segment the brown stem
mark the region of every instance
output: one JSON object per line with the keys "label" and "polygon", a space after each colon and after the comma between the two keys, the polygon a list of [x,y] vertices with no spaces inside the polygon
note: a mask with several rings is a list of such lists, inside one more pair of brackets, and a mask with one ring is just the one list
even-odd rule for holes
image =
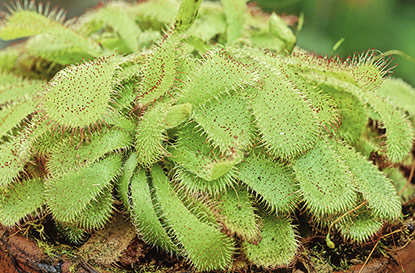
{"label": "brown stem", "polygon": [[401,190],[399,193],[399,195],[403,195],[402,194],[404,191],[409,185],[410,184],[414,174],[415,168],[415,160],[413,160],[413,161],[409,177],[406,184],[405,185]]}

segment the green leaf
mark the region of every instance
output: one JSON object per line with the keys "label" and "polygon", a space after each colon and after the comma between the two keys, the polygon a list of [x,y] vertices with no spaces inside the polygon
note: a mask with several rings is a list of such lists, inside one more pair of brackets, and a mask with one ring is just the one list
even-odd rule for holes
{"label": "green leaf", "polygon": [[80,227],[84,228],[88,230],[97,229],[103,228],[110,218],[112,214],[113,210],[113,204],[114,200],[112,195],[112,191],[113,187],[109,186],[103,190],[103,192],[90,202],[84,210],[82,210],[76,218],[78,218],[73,222],[78,222]]}
{"label": "green leaf", "polygon": [[166,223],[171,228],[171,232],[183,248],[183,255],[190,260],[197,270],[214,270],[225,269],[229,267],[232,259],[232,255],[234,248],[234,242],[215,227],[211,225],[202,222],[188,210],[174,192],[167,178],[159,166],[155,164],[151,171],[153,183],[156,195]]}
{"label": "green leaf", "polygon": [[415,89],[407,83],[400,79],[394,78],[388,78],[383,80],[383,82],[379,89],[376,92],[378,95],[386,98],[396,106],[401,109],[408,112],[411,116],[415,116],[415,111],[414,107],[415,103]]}
{"label": "green leaf", "polygon": [[2,189],[0,187],[0,223],[6,226],[12,226],[18,224],[23,219],[41,209],[45,202],[44,193],[44,181],[40,178],[33,178],[35,179],[26,180],[22,182],[18,182]]}
{"label": "green leaf", "polygon": [[313,214],[319,215],[332,214],[338,214],[343,213],[353,208],[356,200],[356,193],[352,174],[348,169],[344,159],[338,155],[336,149],[331,141],[322,138],[313,149],[306,154],[296,159],[293,163],[293,167],[298,181],[300,185],[300,189],[307,206]]}
{"label": "green leaf", "polygon": [[50,31],[51,28],[58,28],[62,27],[60,23],[52,19],[45,16],[34,11],[21,9],[14,12],[6,18],[7,20],[0,30],[0,38],[4,40],[10,40],[32,36]]}
{"label": "green leaf", "polygon": [[229,188],[219,199],[220,203],[218,207],[220,218],[226,228],[226,229],[240,237],[245,241],[253,242],[254,240],[258,239],[260,235],[257,216],[248,192],[244,189],[240,188],[234,189]]}
{"label": "green leaf", "polygon": [[[0,82],[2,86],[8,86],[6,85],[12,84],[18,82],[22,82],[24,81],[22,77],[19,76],[14,74],[1,71],[0,74]],[[1,88],[3,89],[5,87]]]}
{"label": "green leaf", "polygon": [[356,152],[355,152],[353,148],[333,141],[331,146],[334,147],[337,152],[342,158],[350,170],[354,177],[355,184],[358,190],[368,202],[368,207],[372,210],[372,214],[380,219],[391,220],[397,219],[402,216],[400,199],[393,185],[389,179],[370,162],[365,158]]}
{"label": "green leaf", "polygon": [[392,162],[400,162],[407,156],[410,151],[415,139],[414,130],[410,122],[406,117],[403,112],[396,108],[388,101],[371,93],[364,94],[364,98],[371,107],[379,116],[386,130],[386,137],[387,155]]}
{"label": "green leaf", "polygon": [[[118,95],[114,103],[114,106],[120,109],[126,109],[131,110],[133,109],[132,104],[135,99],[136,94],[135,93],[136,84],[135,80],[131,80],[124,83],[118,88],[116,88],[118,92]],[[127,73],[123,74],[127,77],[135,77],[134,73],[129,75],[129,72],[124,69],[122,71]],[[118,74],[116,78],[120,78]],[[136,66],[134,70],[138,68]],[[135,125],[134,128],[135,130]]]}
{"label": "green leaf", "polygon": [[136,139],[135,146],[136,151],[138,158],[139,163],[144,166],[149,166],[160,160],[166,154],[166,150],[163,144],[166,139],[166,131],[164,127],[164,117],[163,113],[168,109],[168,105],[164,103],[159,102],[149,109],[143,114],[139,120],[137,125],[135,139]]}
{"label": "green leaf", "polygon": [[0,186],[9,184],[13,180],[18,177],[19,173],[24,170],[23,169],[26,162],[26,153],[22,156],[20,153],[20,143],[23,139],[20,137],[13,137],[11,141],[4,143],[0,145]]}
{"label": "green leaf", "polygon": [[322,87],[311,84],[302,77],[300,73],[294,69],[287,69],[286,66],[282,65],[280,59],[267,54],[262,59],[267,65],[271,66],[279,65],[279,70],[281,70],[291,82],[295,83],[295,87],[305,96],[318,121],[324,132],[336,132],[341,123],[340,116],[341,107],[339,107],[339,102],[335,101],[332,97],[324,93],[323,91],[327,91]]}
{"label": "green leaf", "polygon": [[[7,47],[9,48],[3,49],[0,52],[0,71],[11,71],[15,66],[17,62],[17,60],[20,56],[21,55],[21,51],[19,49],[11,47]],[[2,72],[0,73],[0,79],[1,77]],[[0,82],[4,82],[1,79]]]}
{"label": "green leaf", "polygon": [[283,20],[274,13],[268,18],[268,25],[266,25],[265,18],[255,18],[255,14],[249,18],[255,22],[256,22],[257,26],[255,26],[254,31],[251,35],[251,40],[252,44],[261,48],[265,48],[270,49],[276,52],[281,53],[292,50],[295,43],[296,39],[289,27],[285,24]]}
{"label": "green leaf", "polygon": [[189,194],[185,192],[181,191],[177,191],[177,194],[187,209],[201,221],[212,225],[218,227],[217,216],[215,211],[216,207],[216,200],[212,199],[206,198],[202,195],[197,195]]}
{"label": "green leaf", "polygon": [[286,47],[290,52],[294,46],[296,41],[296,37],[295,36],[291,30],[282,19],[281,17],[274,13],[273,12],[269,19],[269,32],[282,40],[287,44]]}
{"label": "green leaf", "polygon": [[77,220],[82,211],[86,209],[91,202],[110,185],[113,180],[119,173],[121,169],[121,155],[111,155],[101,161],[80,169],[79,170],[48,179],[46,183],[46,192],[47,204],[52,214],[58,221],[69,222]]}
{"label": "green leaf", "polygon": [[47,166],[48,171],[52,176],[56,176],[73,171],[96,162],[110,152],[124,150],[130,147],[133,141],[132,135],[122,130],[114,129],[106,130],[100,134],[96,132],[92,134],[87,142],[81,142],[81,139],[70,137],[64,139],[52,149]]}
{"label": "green leaf", "polygon": [[288,57],[283,59],[286,65],[298,71],[302,71],[302,76],[308,77],[315,80],[319,78],[324,81],[324,79],[328,77],[344,83],[352,85],[356,88],[372,92],[379,88],[382,83],[382,77],[387,72],[381,71],[385,64],[385,60],[381,58],[379,61],[374,60],[378,57],[375,50],[369,50],[359,55],[356,54],[344,61],[337,58],[318,57],[303,50],[297,50]]}
{"label": "green leaf", "polygon": [[264,80],[264,86],[260,88],[251,100],[252,110],[256,119],[257,126],[264,142],[268,150],[276,157],[287,159],[294,158],[313,147],[317,137],[318,127],[317,119],[310,106],[301,93],[288,81],[281,77],[271,77]]}
{"label": "green leaf", "polygon": [[17,126],[22,123],[22,122],[28,115],[32,113],[34,109],[32,101],[22,101],[11,105],[0,110],[0,138],[7,134],[11,130]]}
{"label": "green leaf", "polygon": [[10,103],[9,102],[22,100],[31,98],[34,95],[43,89],[44,82],[37,80],[25,80],[18,76],[6,73],[0,73],[0,104]]}
{"label": "green leaf", "polygon": [[216,3],[210,2],[204,2],[200,9],[199,13],[197,18],[187,33],[191,33],[194,36],[199,38],[206,42],[208,42],[217,35],[224,34],[226,30],[226,19],[222,9]]}
{"label": "green leaf", "polygon": [[246,0],[220,0],[224,8],[224,12],[226,16],[227,28],[227,43],[232,44],[236,42],[240,38],[243,36],[245,26],[246,18]]}
{"label": "green leaf", "polygon": [[69,132],[59,133],[51,131],[48,131],[38,137],[33,143],[32,149],[33,153],[44,156],[49,156],[52,152],[53,151],[64,141],[71,136]]}
{"label": "green leaf", "polygon": [[159,247],[170,253],[179,251],[178,250],[177,246],[172,242],[165,229],[166,224],[162,224],[159,219],[159,207],[156,212],[151,194],[151,190],[147,181],[147,177],[144,169],[138,169],[133,175],[129,187],[131,202],[130,207],[130,211],[133,223],[135,226],[138,232],[143,238],[147,242]]}
{"label": "green leaf", "polygon": [[384,99],[376,96],[375,94],[367,93],[365,97],[371,107],[380,117],[380,119],[386,129],[386,137],[387,155],[392,162],[400,162],[408,155],[415,140],[415,135],[414,130],[410,122],[402,112]]}
{"label": "green leaf", "polygon": [[[48,37],[54,37],[66,45],[66,48],[79,48],[81,51],[81,55],[86,58],[99,56],[100,51],[99,46],[94,41],[80,35],[57,20],[38,13],[34,10],[16,9],[18,10],[12,12],[7,18],[5,25],[0,30],[0,39],[8,40],[39,35],[49,35]],[[47,52],[48,46],[48,42],[53,42],[53,45],[60,46],[54,42],[52,38],[49,38],[48,41],[44,41],[43,42],[37,39],[37,42],[42,44],[46,47],[44,52]]]}
{"label": "green leaf", "polygon": [[292,71],[287,73],[296,84],[297,88],[306,96],[311,107],[317,119],[320,126],[324,132],[328,132],[333,131],[335,134],[337,131],[339,126],[341,126],[342,122],[340,113],[343,108],[329,95],[325,94],[319,87],[311,85],[307,82],[304,81],[301,77],[295,76],[296,72]]}
{"label": "green leaf", "polygon": [[[196,76],[196,73],[194,72],[195,68],[199,67],[200,63],[200,60],[193,57],[189,55],[185,55],[183,56],[179,54],[177,54],[176,62],[177,60],[176,69],[177,69],[176,74],[176,79],[175,86],[180,90],[186,89],[188,85],[190,80],[190,75],[195,76]],[[192,39],[191,36],[187,39],[184,39],[181,41],[186,42],[192,44],[188,41]],[[179,100],[178,104],[183,104],[187,102],[180,102]],[[194,105],[191,106],[194,108]]]}
{"label": "green leaf", "polygon": [[130,187],[132,178],[138,167],[138,159],[136,153],[132,152],[124,163],[123,166],[123,170],[120,178],[117,184],[118,188],[118,192],[125,207],[130,211]]}
{"label": "green leaf", "polygon": [[363,132],[368,121],[368,115],[365,109],[363,104],[353,95],[349,93],[343,91],[337,90],[328,86],[321,86],[322,90],[326,93],[330,95],[336,103],[340,114],[340,118],[341,124],[338,129],[336,133],[341,137],[347,142],[352,144],[357,142],[360,138]]}
{"label": "green leaf", "polygon": [[252,190],[253,190],[258,199],[263,201],[270,209],[279,213],[284,213],[292,211],[299,199],[298,192],[298,182],[296,182],[292,173],[292,170],[278,163],[273,162],[264,156],[260,156],[253,154],[239,165],[238,179],[248,186]]}
{"label": "green leaf", "polygon": [[193,118],[203,129],[206,133],[208,138],[215,146],[219,148],[221,152],[225,153],[233,149],[245,149],[250,145],[253,134],[252,118],[244,97],[234,95],[236,96],[227,96],[219,101],[213,101],[204,105],[193,112]]}
{"label": "green leaf", "polygon": [[[200,105],[212,100],[216,99],[220,100],[220,97],[228,94],[233,90],[240,91],[243,86],[253,84],[257,77],[250,69],[250,68],[234,60],[223,51],[218,52],[216,51],[207,55],[203,64],[199,67],[194,67],[193,71],[191,72],[187,83],[183,88],[183,92],[178,100],[179,103],[191,103],[195,108]],[[202,92],[199,90],[205,90]]]}
{"label": "green leaf", "polygon": [[78,46],[73,44],[73,41],[67,39],[69,37],[56,35],[49,33],[44,33],[35,36],[28,40],[26,44],[27,49],[30,54],[44,58],[52,62],[64,65],[67,64],[71,64],[82,61],[84,59],[90,59],[99,54],[93,55],[85,52],[82,48]]}
{"label": "green leaf", "polygon": [[151,28],[159,30],[167,25],[165,24],[173,23],[177,14],[178,6],[178,2],[171,0],[152,0],[154,1],[138,2],[132,6],[129,10],[136,18],[136,21],[138,21],[140,26],[142,26],[142,29],[151,27]]}
{"label": "green leaf", "polygon": [[86,238],[88,233],[82,228],[80,228],[73,224],[64,223],[55,221],[56,227],[59,233],[63,235],[68,241],[77,245],[80,245]]}
{"label": "green leaf", "polygon": [[253,33],[250,38],[251,40],[252,45],[257,47],[270,49],[275,51],[277,52],[281,52],[284,48],[285,45],[283,41],[282,41],[278,38],[274,36],[272,36],[268,33]]}
{"label": "green leaf", "polygon": [[46,117],[55,123],[63,127],[76,128],[82,128],[102,121],[103,117],[112,113],[109,108],[112,92],[112,77],[118,65],[114,58],[108,57],[102,57],[97,59],[74,66],[67,67],[59,72],[55,76],[50,82],[39,102],[39,107]]}
{"label": "green leaf", "polygon": [[374,219],[374,215],[369,212],[363,212],[346,219],[338,223],[336,226],[340,229],[342,236],[347,239],[355,241],[359,243],[366,242],[377,233],[381,230],[383,224],[381,221]]}
{"label": "green leaf", "polygon": [[187,120],[192,112],[192,105],[188,103],[184,103],[186,104],[180,104],[172,106],[167,109],[164,121],[164,128],[166,129],[170,129],[174,128],[178,126]]}
{"label": "green leaf", "polygon": [[94,19],[104,25],[112,28],[112,30],[118,34],[126,45],[130,52],[138,50],[139,46],[138,44],[141,31],[137,24],[136,24],[134,20],[126,11],[129,7],[114,2],[114,3],[107,6],[98,10],[98,12],[94,14]]}
{"label": "green leaf", "polygon": [[243,155],[237,151],[234,152],[228,156],[222,156],[218,150],[211,147],[207,144],[207,139],[193,130],[195,129],[192,125],[188,125],[178,133],[179,137],[178,138],[176,147],[170,149],[170,159],[187,170],[208,181],[212,181],[217,179],[229,172],[235,165],[239,163]]}
{"label": "green leaf", "polygon": [[369,105],[374,112],[378,115],[386,130],[386,137],[387,155],[392,162],[400,162],[407,156],[414,142],[415,138],[414,130],[410,122],[402,111],[398,109],[385,99],[376,95],[374,92],[368,92],[368,90],[358,88],[352,84],[333,78],[325,76],[326,77],[313,77],[313,80],[319,83],[325,84],[337,89],[344,91],[349,92],[358,98],[361,102]]}
{"label": "green leaf", "polygon": [[209,181],[202,178],[193,173],[188,171],[184,168],[180,167],[176,167],[174,171],[174,181],[178,183],[178,187],[191,194],[198,194],[202,193],[210,195],[216,195],[225,192],[228,187],[232,186],[235,182],[235,171],[232,169],[227,172],[222,176],[216,179]]}
{"label": "green leaf", "polygon": [[184,32],[189,29],[195,20],[197,16],[200,4],[201,4],[202,0],[182,0],[176,17],[174,26],[176,31],[180,32]]}
{"label": "green leaf", "polygon": [[[137,56],[135,55],[130,55],[131,59],[127,59],[125,63],[120,64],[121,68],[115,75],[118,81],[123,83],[124,85],[117,87],[121,89],[121,93],[127,91],[126,93],[131,93],[135,92],[134,88],[136,88],[135,84],[136,85],[142,72],[143,64],[144,60],[144,56],[145,55],[141,54]],[[121,95],[120,97],[122,97],[122,93]]]}
{"label": "green leaf", "polygon": [[175,52],[177,44],[177,40],[175,36],[168,38],[164,41],[148,55],[148,60],[145,66],[144,73],[140,88],[142,93],[138,97],[140,105],[144,106],[156,100],[169,91],[174,82],[176,74],[175,67]]}
{"label": "green leaf", "polygon": [[415,195],[415,188],[413,184],[411,184],[407,185],[407,182],[408,178],[404,176],[404,174],[397,168],[392,168],[388,169],[384,169],[383,171],[392,182],[395,188],[398,193],[402,191],[402,190],[406,185],[406,187],[403,191],[400,197],[401,197],[402,203],[406,202],[412,199]]}
{"label": "green leaf", "polygon": [[255,244],[246,242],[243,242],[243,251],[249,260],[256,265],[265,268],[275,268],[279,266],[288,266],[293,260],[297,251],[297,243],[294,230],[290,222],[283,218],[277,218],[274,216],[267,216],[263,218],[263,224],[261,228],[261,233],[262,239]]}
{"label": "green leaf", "polygon": [[120,112],[115,112],[113,117],[107,117],[103,119],[107,124],[108,125],[112,125],[117,128],[127,132],[133,135],[136,129],[136,120],[134,116],[130,115],[129,114],[125,115]]}
{"label": "green leaf", "polygon": [[25,164],[29,161],[32,155],[32,150],[33,144],[37,138],[46,132],[47,126],[44,122],[38,121],[38,116],[32,117],[32,123],[19,132],[17,136],[12,137],[10,141],[0,144],[0,186],[9,184],[18,177],[21,172],[23,172]]}

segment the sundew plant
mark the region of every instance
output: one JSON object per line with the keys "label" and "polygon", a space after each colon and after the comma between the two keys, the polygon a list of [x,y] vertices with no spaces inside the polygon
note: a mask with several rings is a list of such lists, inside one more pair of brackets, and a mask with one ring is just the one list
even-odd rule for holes
{"label": "sundew plant", "polygon": [[[223,0],[219,2],[153,0],[135,3],[113,1],[88,12],[76,20],[65,20],[64,12],[31,2],[10,3],[1,22],[0,39],[29,38],[0,52],[0,224],[11,227],[50,213],[59,231],[74,244],[81,244],[88,232],[102,228],[114,213],[115,203],[122,203],[140,239],[171,254],[183,257],[198,270],[231,269],[235,253],[242,253],[250,263],[263,268],[287,266],[295,260],[301,239],[295,225],[297,211],[301,211],[314,227],[327,231],[327,245],[334,247],[331,239],[339,234],[351,244],[363,243],[382,230],[383,225],[401,219],[401,197],[397,194],[406,180],[394,164],[412,160],[411,150],[414,142],[415,90],[403,81],[390,76],[391,60],[374,49],[345,59],[316,56],[296,46],[296,36],[277,14],[268,15],[240,0]],[[382,166],[375,165],[368,157],[375,154],[382,159]],[[403,196],[411,195],[408,186]]]}

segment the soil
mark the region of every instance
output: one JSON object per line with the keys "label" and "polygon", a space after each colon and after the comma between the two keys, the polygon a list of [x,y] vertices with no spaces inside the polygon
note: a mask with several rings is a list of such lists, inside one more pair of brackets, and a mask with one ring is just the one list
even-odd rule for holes
{"label": "soil", "polygon": [[[14,234],[0,226],[0,272],[5,273],[19,273],[58,272],[69,272],[70,262],[60,259],[53,259],[44,254],[44,252],[34,240],[17,233]],[[78,272],[82,273],[84,272],[80,271]]]}
{"label": "soil", "polygon": [[[415,242],[413,241],[404,248],[399,250],[391,251],[387,253],[387,257],[381,257],[373,260],[372,262],[365,266],[361,273],[367,273],[402,272],[415,272]],[[363,265],[356,265],[345,272],[349,273],[359,272]]]}

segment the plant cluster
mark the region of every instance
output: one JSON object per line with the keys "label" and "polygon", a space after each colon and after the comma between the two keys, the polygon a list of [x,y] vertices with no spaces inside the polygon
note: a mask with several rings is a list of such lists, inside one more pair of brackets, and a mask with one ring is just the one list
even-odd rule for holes
{"label": "plant cluster", "polygon": [[[253,7],[247,7],[244,0],[223,0],[219,3],[184,0],[180,5],[175,1],[153,0],[148,2],[128,3],[115,1],[90,11],[75,21],[65,21],[62,11],[30,3],[11,5],[2,22],[0,36],[4,40],[31,37],[26,41],[0,51],[0,222],[6,226],[18,225],[28,218],[50,213],[59,231],[74,243],[81,243],[89,231],[102,228],[113,213],[115,199],[122,201],[139,236],[147,242],[172,254],[183,256],[198,270],[214,270],[231,268],[233,254],[240,250],[252,264],[265,268],[289,265],[294,259],[299,246],[298,233],[292,223],[295,210],[306,210],[313,225],[327,230],[336,229],[345,238],[358,243],[366,241],[382,229],[383,225],[401,218],[401,201],[397,193],[405,183],[403,176],[392,164],[412,159],[411,152],[414,141],[415,93],[413,88],[400,80],[387,77],[389,62],[381,53],[371,50],[345,60],[315,56],[295,46],[295,35],[278,15],[267,16]],[[367,158],[376,152],[389,167],[382,171]],[[405,194],[410,195],[411,187],[406,187]],[[331,245],[329,232],[327,242]]]}

